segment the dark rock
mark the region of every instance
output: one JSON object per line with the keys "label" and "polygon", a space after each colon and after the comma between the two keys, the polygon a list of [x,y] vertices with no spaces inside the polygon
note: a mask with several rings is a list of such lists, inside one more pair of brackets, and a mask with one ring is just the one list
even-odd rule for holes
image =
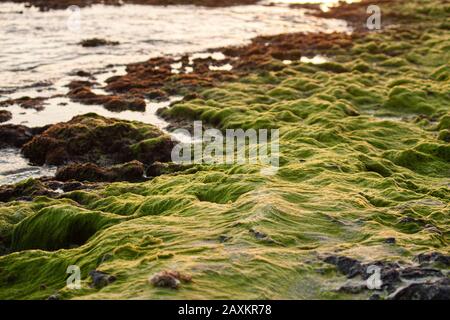
{"label": "dark rock", "polygon": [[107,102],[103,104],[105,108],[111,111],[122,111],[126,110],[139,111],[145,111],[146,107],[146,104],[144,100],[139,98],[132,98],[128,99],[124,98],[115,97],[113,98],[112,98]]}
{"label": "dark rock", "polygon": [[103,39],[97,38],[93,38],[89,39],[86,39],[81,41],[79,44],[84,47],[89,47],[108,46],[112,46],[119,45],[119,42],[115,41],[111,41]]}
{"label": "dark rock", "polygon": [[157,89],[153,89],[155,90],[150,90],[145,93],[145,95],[148,99],[160,101],[166,100],[168,99],[168,95],[165,91]]}
{"label": "dark rock", "polygon": [[55,190],[62,189],[64,185],[63,183],[58,181],[51,180],[49,181],[44,182],[45,186],[50,189]]}
{"label": "dark rock", "polygon": [[21,125],[7,124],[3,124],[5,125],[0,125],[0,148],[12,147],[19,148],[32,139],[35,134],[37,134],[47,127],[39,128],[29,128],[25,126]]}
{"label": "dark rock", "polygon": [[156,161],[166,162],[171,160],[171,153],[174,143],[171,138],[152,125],[136,122],[107,118],[91,113],[76,117],[68,122],[55,124],[51,126],[41,134],[35,136],[22,147],[22,153],[33,163],[37,165],[49,164],[56,165],[61,165],[72,162],[78,163],[91,162],[101,166],[107,166],[137,160],[148,165]]}
{"label": "dark rock", "polygon": [[262,232],[256,230],[252,228],[249,231],[256,239],[265,241],[271,243],[275,243],[275,241],[270,237],[266,234]]}
{"label": "dark rock", "polygon": [[450,280],[447,278],[432,282],[418,283],[414,283],[406,286],[398,290],[388,298],[394,300],[450,300]]}
{"label": "dark rock", "polygon": [[91,277],[92,281],[92,286],[97,289],[100,289],[115,281],[116,277],[100,271],[94,270],[88,273]]}
{"label": "dark rock", "polygon": [[8,121],[12,118],[12,113],[6,110],[0,110],[0,123]]}
{"label": "dark rock", "polygon": [[157,287],[164,287],[174,289],[178,289],[182,281],[183,282],[190,282],[192,281],[192,277],[188,275],[186,275],[176,271],[163,271],[156,274],[151,277],[150,282],[153,285]]}
{"label": "dark rock", "polygon": [[37,97],[33,98],[25,96],[20,98],[15,99],[11,99],[0,102],[0,106],[4,107],[16,104],[23,108],[28,109],[43,110],[45,101],[48,98]]}
{"label": "dark rock", "polygon": [[82,80],[73,80],[66,86],[71,90],[79,88],[89,88],[95,85],[96,83],[90,81]]}
{"label": "dark rock", "polygon": [[59,295],[55,294],[51,295],[46,299],[49,300],[60,300]]}
{"label": "dark rock", "polygon": [[389,244],[394,244],[396,243],[396,239],[393,237],[389,237],[391,238],[387,238],[383,241],[386,243]]}
{"label": "dark rock", "polygon": [[250,229],[249,232],[255,236],[255,238],[259,239],[263,239],[268,237],[268,235],[264,233],[258,231],[254,229]]}
{"label": "dark rock", "polygon": [[29,179],[12,185],[4,185],[0,186],[0,202],[7,202],[15,200],[21,200],[32,201],[33,197],[40,196],[48,196],[50,197],[58,195],[51,190],[47,189],[44,184],[37,180],[33,179]]}
{"label": "dark rock", "polygon": [[144,165],[138,161],[132,161],[127,163],[105,168],[92,163],[72,164],[58,168],[55,177],[56,180],[63,181],[76,180],[80,181],[101,182],[128,181],[135,182],[143,180],[144,170]]}
{"label": "dark rock", "polygon": [[343,256],[329,256],[324,259],[324,262],[335,265],[339,271],[345,275],[349,278],[352,278],[362,273],[362,266],[361,264],[358,260],[350,258]]}
{"label": "dark rock", "polygon": [[155,162],[149,166],[146,171],[146,175],[149,177],[155,177],[166,174],[169,174],[186,170],[193,167],[193,165],[185,165],[168,162],[168,163]]}
{"label": "dark rock", "polygon": [[92,74],[88,72],[81,70],[80,70],[75,73],[75,74],[80,77],[92,77]]}
{"label": "dark rock", "polygon": [[415,279],[427,277],[442,277],[444,276],[442,272],[440,270],[428,268],[414,267],[409,267],[402,269],[400,272],[401,277],[407,279]]}
{"label": "dark rock", "polygon": [[416,258],[417,261],[421,264],[429,264],[438,263],[448,267],[449,265],[450,267],[450,257],[449,255],[445,255],[441,253],[437,252],[433,252],[431,253],[427,253],[419,254]]}
{"label": "dark rock", "polygon": [[81,190],[88,189],[89,187],[82,183],[73,181],[74,182],[70,182],[63,184],[62,189],[65,192],[69,192],[77,190]]}

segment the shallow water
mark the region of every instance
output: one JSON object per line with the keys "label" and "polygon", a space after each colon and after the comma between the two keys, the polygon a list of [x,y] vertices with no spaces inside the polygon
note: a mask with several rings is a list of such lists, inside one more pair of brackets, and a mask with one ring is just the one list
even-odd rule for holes
{"label": "shallow water", "polygon": [[[93,70],[109,64],[122,64],[144,60],[152,56],[201,51],[213,47],[218,47],[243,43],[257,35],[299,31],[348,31],[345,22],[337,20],[326,20],[305,15],[305,10],[293,9],[283,6],[266,6],[260,5],[224,8],[206,8],[190,6],[171,6],[167,7],[153,6],[125,5],[120,7],[96,5],[88,8],[82,8],[78,14],[71,11],[58,11],[40,12],[35,8],[28,9],[16,4],[0,3],[0,41],[2,48],[0,55],[0,73],[2,80],[0,88],[4,90],[33,84],[37,82],[58,80],[74,69]],[[121,45],[92,48],[84,48],[77,44],[82,40],[95,37],[102,38],[114,41],[119,41]]]}
{"label": "shallow water", "polygon": [[[105,79],[111,76],[125,73],[125,64],[145,60],[153,56],[191,54],[191,59],[201,57],[207,48],[244,44],[257,35],[266,35],[290,32],[316,32],[351,31],[344,21],[315,18],[307,15],[307,10],[290,8],[283,4],[272,6],[258,5],[223,8],[208,8],[189,6],[153,6],[125,5],[120,7],[99,5],[75,10],[40,12],[34,8],[25,8],[22,4],[0,3],[0,97],[0,101],[25,96],[35,97],[40,96],[47,97],[68,92],[66,86],[70,81],[81,78],[72,75],[79,70],[91,72],[99,83],[93,90],[101,95]],[[23,124],[31,127],[71,120],[72,116],[93,112],[106,116],[129,120],[137,120],[154,124],[163,129],[168,124],[156,116],[156,110],[169,104],[147,101],[147,110],[143,112],[126,111],[118,113],[111,112],[100,106],[87,106],[72,102],[66,98],[57,97],[47,100],[44,110],[40,111],[13,106],[2,108],[12,112],[13,118],[6,123]],[[51,173],[47,168],[30,167],[17,150],[2,151],[0,158],[0,184],[17,181],[27,177],[45,175]],[[95,37],[118,41],[120,45],[91,48],[84,48],[78,44],[81,40]],[[221,59],[221,53],[216,53],[213,58]],[[183,141],[184,137],[176,136]]]}
{"label": "shallow water", "polygon": [[35,166],[30,165],[20,154],[20,150],[11,148],[1,150],[0,165],[0,185],[14,183],[30,177],[52,176],[56,172],[56,168],[52,166],[45,166],[41,167]]}

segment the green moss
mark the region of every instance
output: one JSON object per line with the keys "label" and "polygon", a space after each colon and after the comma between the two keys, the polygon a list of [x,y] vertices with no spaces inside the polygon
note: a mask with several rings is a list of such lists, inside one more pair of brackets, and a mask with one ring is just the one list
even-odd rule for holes
{"label": "green moss", "polygon": [[98,212],[90,212],[85,210],[81,210],[76,207],[70,206],[52,206],[40,210],[38,213],[25,219],[15,226],[12,237],[12,250],[19,250],[34,249],[53,250],[80,245],[87,241],[90,237],[103,227],[117,219],[112,216]]}
{"label": "green moss", "polygon": [[[277,71],[257,71],[243,78],[200,92],[198,99],[180,102],[160,112],[168,118],[199,119],[222,130],[229,128],[280,128],[281,168],[273,175],[262,175],[259,165],[204,165],[174,174],[165,174],[144,183],[112,183],[95,190],[76,191],[64,194],[58,199],[40,197],[31,202],[13,202],[0,205],[0,244],[15,252],[0,257],[0,298],[45,298],[56,292],[63,298],[104,299],[230,299],[368,298],[370,292],[350,297],[334,290],[347,280],[319,261],[320,256],[336,252],[367,261],[401,259],[408,262],[418,253],[436,251],[447,253],[450,233],[449,188],[450,164],[449,134],[448,33],[442,28],[449,6],[434,0],[423,2],[398,2],[390,8],[416,22],[356,37],[349,50],[327,50],[327,55],[335,62],[319,65],[297,63],[285,66]],[[191,274],[194,281],[176,290],[152,287],[147,281],[150,276],[168,268]],[[101,289],[89,288],[88,272],[96,268],[117,276],[117,281]],[[71,263],[81,267],[83,290],[65,289],[66,269]],[[131,147],[136,156],[163,147],[165,139],[148,137]],[[383,243],[388,236],[396,239],[395,246]],[[25,189],[34,184],[29,181],[24,184]]]}

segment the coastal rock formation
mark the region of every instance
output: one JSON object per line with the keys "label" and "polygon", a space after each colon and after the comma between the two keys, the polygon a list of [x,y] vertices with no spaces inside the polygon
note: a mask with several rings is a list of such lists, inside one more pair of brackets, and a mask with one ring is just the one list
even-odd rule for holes
{"label": "coastal rock formation", "polygon": [[38,111],[42,110],[44,107],[45,102],[46,98],[41,97],[37,97],[33,98],[25,96],[20,98],[14,99],[10,99],[3,101],[0,102],[0,106],[4,107],[16,104],[23,108],[28,109],[34,109]]}
{"label": "coastal rock formation", "polygon": [[0,202],[6,202],[16,200],[30,200],[34,197],[39,196],[53,196],[57,194],[48,188],[41,182],[37,180],[32,179],[28,179],[17,184],[11,185],[6,185],[0,186]]}
{"label": "coastal rock formation", "polygon": [[105,168],[92,163],[77,163],[71,164],[58,168],[55,176],[55,180],[62,181],[66,181],[75,180],[79,181],[102,182],[127,181],[133,182],[142,181],[145,172],[144,165],[138,161],[132,161],[130,162]]}
{"label": "coastal rock formation", "polygon": [[6,110],[0,110],[0,123],[9,121],[12,117],[12,113]]}
{"label": "coastal rock formation", "polygon": [[156,161],[164,162],[170,161],[170,154],[173,144],[172,139],[153,126],[137,122],[133,122],[106,118],[92,113],[75,117],[68,122],[53,125],[24,145],[21,152],[33,163],[39,165],[47,164],[60,165],[71,162],[90,162],[100,165],[109,165],[137,160],[148,165]]}
{"label": "coastal rock formation", "polygon": [[141,111],[145,111],[146,107],[146,103],[142,96],[130,95],[100,95],[93,92],[89,86],[93,84],[87,81],[72,81],[69,85],[70,90],[68,96],[74,101],[84,104],[88,105],[92,105],[96,104],[103,105],[107,109],[111,111],[118,112],[126,110]]}
{"label": "coastal rock formation", "polygon": [[31,128],[21,125],[7,124],[3,124],[5,125],[0,125],[0,148],[12,147],[19,148],[32,139],[34,135],[41,133],[46,130],[49,126],[41,127]]}
{"label": "coastal rock formation", "polygon": [[115,41],[105,40],[107,39],[95,38],[90,38],[92,39],[88,39],[82,40],[79,44],[83,47],[90,47],[109,46],[114,46],[119,45],[119,42]]}

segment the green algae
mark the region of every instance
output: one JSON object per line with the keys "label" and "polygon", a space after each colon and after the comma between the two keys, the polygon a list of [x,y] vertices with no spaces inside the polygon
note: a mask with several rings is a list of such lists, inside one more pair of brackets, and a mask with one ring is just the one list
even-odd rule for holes
{"label": "green algae", "polygon": [[[200,92],[198,99],[178,103],[162,112],[165,117],[202,120],[223,130],[229,128],[280,128],[281,167],[275,176],[263,176],[255,165],[204,165],[201,170],[161,176],[144,183],[114,183],[94,191],[75,191],[61,195],[59,199],[35,198],[33,202],[11,202],[0,206],[0,236],[16,252],[0,257],[0,298],[43,299],[56,292],[66,299],[175,299],[192,298],[235,299],[367,298],[367,293],[351,296],[334,291],[345,281],[332,267],[322,264],[320,255],[337,252],[363,260],[409,261],[418,253],[430,251],[449,253],[450,219],[450,148],[448,141],[450,127],[449,34],[442,21],[448,16],[449,6],[437,1],[409,1],[398,4],[402,13],[421,24],[396,27],[358,37],[348,51],[328,52],[334,62],[318,65],[295,62],[277,71],[256,72],[234,82]],[[147,282],[150,275],[165,269],[173,269],[193,275],[193,282],[175,290],[153,287]],[[94,268],[116,275],[117,281],[99,290],[89,287],[88,272]],[[74,263],[81,268],[83,289],[78,290],[65,289],[66,267]],[[151,139],[137,145],[135,152],[154,148],[158,141]],[[390,237],[397,239],[395,244],[387,244],[384,240]],[[259,239],[251,229],[267,236]]]}

